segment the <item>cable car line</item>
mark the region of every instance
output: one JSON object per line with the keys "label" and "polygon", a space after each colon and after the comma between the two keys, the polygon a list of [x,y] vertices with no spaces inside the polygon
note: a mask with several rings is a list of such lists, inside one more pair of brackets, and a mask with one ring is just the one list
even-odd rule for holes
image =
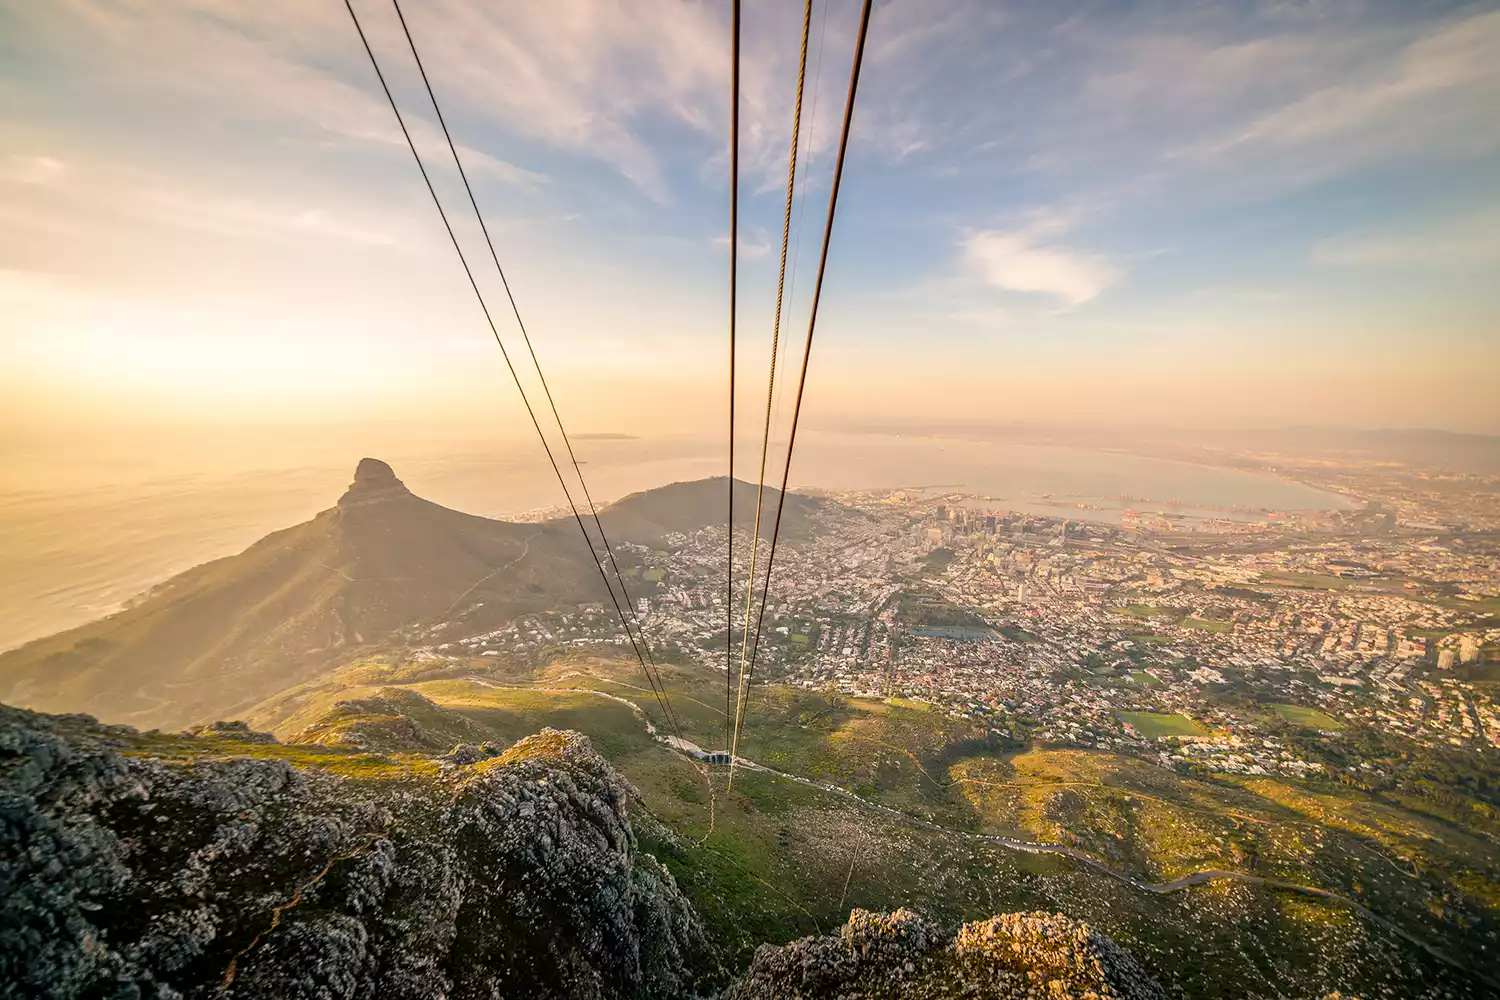
{"label": "cable car line", "polygon": [[[815,159],[816,113],[819,101],[821,73],[829,0],[824,1],[820,18],[820,36],[808,120],[808,133],[804,151],[805,166],[802,170],[801,190],[797,196],[797,218],[794,226],[795,238],[793,244],[790,277],[787,293],[787,312],[791,313],[794,309],[797,278],[799,272],[800,248],[806,205],[806,196],[812,165]],[[783,409],[784,379],[778,379],[776,394],[774,423],[780,425]]]}
{"label": "cable car line", "polygon": [[463,164],[398,0],[391,1],[462,182],[531,359],[573,468],[580,484],[590,514],[608,558],[622,597],[640,638],[641,646],[659,685],[666,690],[639,617],[629,594],[622,574],[561,417],[508,281]]}
{"label": "cable car line", "polygon": [[861,15],[839,145],[830,194],[828,210],[801,365],[785,462],[767,562],[766,578],[756,625],[754,643],[747,671],[747,698],[738,706],[734,737],[731,747],[729,785],[731,789],[739,739],[743,726],[743,720],[759,644],[760,626],[765,612],[796,437],[805,390],[807,371],[813,340],[846,155],[872,4],[872,0],[863,0]]}
{"label": "cable car line", "polygon": [[763,507],[766,468],[775,393],[777,366],[793,205],[800,138],[800,129],[811,18],[813,0],[805,1],[789,162],[774,325],[769,368],[769,377],[757,489],[757,496],[744,618],[744,629],[739,664],[739,684],[736,715],[746,696],[746,663],[750,645],[750,635]]}
{"label": "cable car line", "polygon": [[553,453],[524,389],[473,273],[415,144],[350,0],[344,0],[359,37],[419,170],[464,271],[520,395],[523,403],[572,510],[576,522],[590,551],[591,559],[604,584],[633,648],[667,721],[680,733],[680,728],[665,696],[648,669],[606,575]]}
{"label": "cable car line", "polygon": [[[729,366],[727,514],[726,579],[726,686],[725,741],[727,747],[731,741],[732,718],[734,609],[736,604],[733,577],[735,416],[738,217],[739,159],[740,52],[741,46],[741,1],[733,0],[731,18],[731,126],[730,149],[730,209]],[[749,584],[753,593],[753,579]]]}

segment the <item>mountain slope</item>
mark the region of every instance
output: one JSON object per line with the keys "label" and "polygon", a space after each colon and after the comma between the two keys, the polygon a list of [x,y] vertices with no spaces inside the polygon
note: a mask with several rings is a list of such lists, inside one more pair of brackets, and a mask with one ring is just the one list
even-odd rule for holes
{"label": "mountain slope", "polygon": [[[386,463],[366,457],[359,464],[352,484],[336,505],[301,524],[273,533],[241,553],[199,566],[168,580],[136,605],[96,622],[0,654],[0,699],[39,710],[90,713],[114,722],[174,728],[231,715],[354,656],[362,646],[379,643],[404,626],[440,621],[462,610],[474,631],[494,627],[522,614],[609,600],[572,516],[539,524],[507,523],[454,511],[411,494]],[[612,542],[658,545],[670,534],[687,534],[722,522],[726,501],[723,478],[678,483],[626,497],[601,513]],[[808,514],[825,502],[791,494],[783,527],[786,538],[806,530]],[[737,522],[750,527],[757,488],[737,480]],[[631,596],[649,592],[649,584],[636,583]],[[765,502],[772,504],[778,492],[768,489]],[[769,506],[762,529],[769,533]]]}
{"label": "mountain slope", "polygon": [[380,639],[402,625],[443,615],[460,599],[486,603],[490,618],[605,598],[603,588],[571,521],[534,525],[504,523],[450,510],[411,494],[385,463],[366,458],[359,464],[353,484],[335,506],[304,523],[267,536],[242,553],[199,566],[166,582],[140,603],[110,617],[0,655],[0,697],[35,708],[87,712],[116,721],[176,726],[233,711],[320,671],[356,646]]}

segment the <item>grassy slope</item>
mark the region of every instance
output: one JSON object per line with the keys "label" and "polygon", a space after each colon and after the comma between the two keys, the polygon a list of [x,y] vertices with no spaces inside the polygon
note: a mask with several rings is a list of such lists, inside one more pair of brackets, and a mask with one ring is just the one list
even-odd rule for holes
{"label": "grassy slope", "polygon": [[[584,731],[641,792],[648,815],[638,818],[643,844],[670,866],[718,936],[743,962],[757,944],[829,929],[853,906],[882,909],[908,904],[942,920],[970,919],[1015,909],[1058,909],[1092,922],[1136,951],[1157,974],[1205,998],[1289,990],[1290,983],[1369,993],[1392,983],[1398,995],[1413,994],[1453,974],[1340,905],[1245,884],[1217,882],[1156,896],[1057,856],[1029,854],[927,828],[770,775],[739,770],[729,792],[724,769],[700,766],[652,741],[629,706],[569,687],[614,693],[662,720],[632,664],[579,658],[534,671],[491,675],[489,683],[531,685],[526,691],[450,678],[401,685],[465,716],[502,743],[551,725]],[[1126,756],[1071,749],[985,747],[969,725],[928,710],[773,687],[756,692],[740,752],[783,770],[844,787],[870,799],[955,830],[1070,843],[1144,881],[1163,881],[1204,867],[1244,871],[1311,884],[1353,896],[1425,939],[1482,962],[1476,913],[1492,928],[1500,906],[1492,845],[1475,835],[1351,788],[1277,778],[1190,779]],[[360,780],[412,780],[434,765],[422,754],[369,754],[311,746],[262,746],[220,737],[190,741],[191,753],[272,755]],[[284,736],[325,714],[337,700],[377,695],[407,668],[370,662],[344,673],[340,684],[308,685],[275,704]],[[723,676],[674,666],[664,672],[685,736],[708,748],[723,740]],[[156,737],[155,753],[177,738]]]}
{"label": "grassy slope", "polygon": [[[488,687],[463,678],[421,682],[411,687],[509,740],[546,724],[587,732],[641,791],[646,805],[670,833],[646,834],[726,941],[743,950],[837,924],[851,905],[884,908],[907,904],[944,919],[967,919],[1010,908],[1055,907],[1094,922],[1157,961],[1177,963],[1166,977],[1193,984],[1193,995],[1228,996],[1262,976],[1284,985],[1319,968],[1329,988],[1362,989],[1397,967],[1440,973],[1342,906],[1244,884],[1211,883],[1166,896],[1151,895],[1056,856],[1027,854],[921,827],[770,775],[739,771],[729,792],[723,769],[699,766],[647,739],[639,718],[625,705],[569,688],[591,688],[632,700],[661,725],[663,720],[632,665],[579,659],[491,682],[535,685],[533,691]],[[931,710],[774,687],[755,693],[740,753],[779,769],[843,787],[902,812],[956,830],[1072,844],[1143,881],[1161,882],[1204,868],[1240,871],[1326,888],[1355,898],[1427,940],[1481,959],[1473,919],[1492,929],[1500,909],[1491,889],[1500,879],[1488,841],[1412,810],[1336,784],[1276,778],[1187,778],[1131,757],[1083,750],[987,748],[971,726]],[[668,686],[686,737],[708,748],[723,744],[723,677],[707,670],[666,668]]]}

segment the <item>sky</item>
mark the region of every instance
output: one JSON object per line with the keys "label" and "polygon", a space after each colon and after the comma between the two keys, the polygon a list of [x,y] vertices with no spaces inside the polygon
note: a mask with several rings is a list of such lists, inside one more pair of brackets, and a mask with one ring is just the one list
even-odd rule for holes
{"label": "sky", "polygon": [[[875,6],[811,360],[804,417],[813,426],[994,421],[1195,427],[1335,426],[1425,427],[1500,434],[1500,38],[1497,4],[1339,0],[1171,3],[881,0]],[[307,434],[376,425],[519,436],[533,431],[344,7],[335,0],[0,0],[0,409],[10,438],[257,426]],[[500,258],[570,431],[719,433],[726,420],[728,346],[729,84],[727,0],[407,0],[404,9],[471,176]],[[753,437],[765,404],[803,4],[768,0],[744,5],[738,405],[742,432]],[[802,346],[859,14],[852,0],[814,0],[776,414],[784,436]],[[388,0],[354,3],[516,361],[526,357]]]}

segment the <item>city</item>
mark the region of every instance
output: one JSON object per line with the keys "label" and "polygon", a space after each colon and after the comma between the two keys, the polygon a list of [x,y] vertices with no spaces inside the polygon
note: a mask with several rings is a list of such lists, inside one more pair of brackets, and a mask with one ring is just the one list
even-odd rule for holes
{"label": "city", "polygon": [[[1500,572],[1493,541],[1448,522],[1454,512],[1438,503],[1406,502],[1393,514],[1384,497],[1368,497],[1352,512],[1263,512],[1258,516],[1184,516],[1178,506],[1118,497],[1141,508],[1119,511],[1118,523],[1018,513],[983,498],[929,490],[822,493],[803,537],[779,547],[753,683],[778,683],[923,706],[984,725],[996,738],[1127,752],[1179,770],[1302,776],[1330,772],[1331,765],[1285,740],[1288,726],[1332,733],[1358,721],[1430,746],[1479,749],[1500,744],[1500,710],[1492,693],[1500,635]],[[722,562],[726,539],[722,527],[669,537],[664,548],[616,547],[636,596],[635,612],[656,655],[722,668],[730,644],[738,661],[750,532],[739,532],[734,640],[726,641]],[[466,635],[462,615],[427,629],[411,652],[417,659],[545,655],[565,648],[623,648],[628,642],[613,610],[601,604],[520,619],[496,630]],[[1496,523],[1480,492],[1465,498],[1469,522]],[[1378,764],[1362,760],[1347,769],[1371,779]],[[1078,502],[1085,515],[1110,508]],[[756,580],[764,581],[764,547]]]}

